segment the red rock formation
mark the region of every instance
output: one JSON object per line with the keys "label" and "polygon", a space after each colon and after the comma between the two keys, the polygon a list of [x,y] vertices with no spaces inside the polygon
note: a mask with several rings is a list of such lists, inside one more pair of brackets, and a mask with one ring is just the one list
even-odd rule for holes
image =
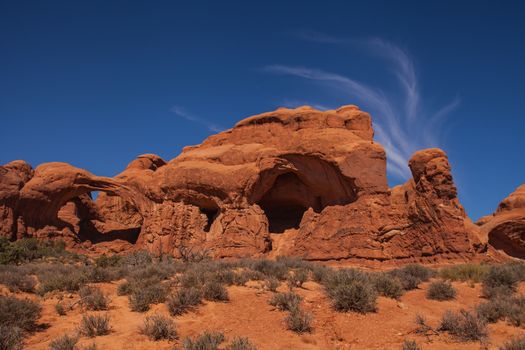
{"label": "red rock formation", "polygon": [[[138,247],[179,256],[181,247],[210,251],[214,257],[234,257],[288,254],[311,259],[418,259],[441,256],[460,257],[483,251],[485,244],[478,236],[479,228],[470,222],[458,201],[447,158],[443,150],[433,149],[417,152],[409,162],[414,177],[404,185],[388,189],[386,175],[386,157],[383,147],[374,141],[370,116],[353,105],[322,112],[308,107],[281,109],[244,119],[231,129],[210,137],[198,146],[186,147],[180,155],[167,163],[155,155],[144,155],[131,162],[122,173],[113,178],[98,177],[63,163],[42,164],[34,172],[25,163],[14,162],[2,167],[0,174],[2,235],[12,237],[26,235],[45,237],[56,235],[67,238],[72,246],[110,247],[119,238],[118,250]],[[101,191],[95,203],[88,197],[91,191]]]}
{"label": "red rock formation", "polygon": [[525,259],[525,185],[521,185],[512,193],[500,203],[495,213],[491,215],[482,218],[476,223],[480,226],[484,236],[495,249],[510,256],[518,258]]}

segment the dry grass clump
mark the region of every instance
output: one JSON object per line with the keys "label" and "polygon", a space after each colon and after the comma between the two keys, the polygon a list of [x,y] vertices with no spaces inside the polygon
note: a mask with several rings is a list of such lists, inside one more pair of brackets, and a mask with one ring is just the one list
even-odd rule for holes
{"label": "dry grass clump", "polygon": [[372,276],[372,280],[376,290],[380,295],[394,299],[399,299],[405,292],[402,284],[399,279],[395,277],[388,273],[377,273]]}
{"label": "dry grass clump", "polygon": [[34,277],[27,275],[20,269],[16,267],[12,267],[11,266],[12,270],[0,271],[0,283],[4,284],[12,292],[26,292],[30,293],[33,292],[36,285],[36,281]]}
{"label": "dry grass clump", "polygon": [[131,293],[129,296],[129,304],[132,311],[139,312],[144,312],[149,310],[151,304],[156,304],[165,302],[168,292],[168,288],[166,285],[159,283],[155,283],[148,285],[142,284],[134,286],[133,285]]}
{"label": "dry grass clump", "polygon": [[486,324],[486,322],[474,313],[462,309],[460,312],[455,312],[447,310],[443,316],[438,331],[445,331],[462,341],[483,341],[488,335]]}
{"label": "dry grass clump", "polygon": [[522,337],[515,338],[506,343],[498,349],[501,350],[525,350],[525,336],[520,336]]}
{"label": "dry grass clump", "polygon": [[57,302],[59,303],[55,304],[55,310],[58,315],[63,316],[67,314],[66,309],[62,303],[61,302]]}
{"label": "dry grass clump", "polygon": [[177,334],[174,321],[170,318],[159,314],[154,315],[146,317],[143,325],[140,329],[141,333],[149,337],[149,339],[154,341],[163,340],[172,340],[177,338]]}
{"label": "dry grass clump", "polygon": [[109,334],[111,328],[109,323],[110,319],[107,314],[93,315],[95,314],[89,315],[84,314],[79,325],[79,332],[80,334],[88,337],[92,337]]}
{"label": "dry grass clump", "polygon": [[291,309],[289,315],[285,319],[286,324],[288,329],[293,331],[297,333],[301,333],[310,332],[312,328],[311,323],[313,318],[311,314],[304,311],[300,307],[296,307]]}
{"label": "dry grass clump", "polygon": [[205,331],[200,335],[194,338],[185,338],[183,341],[183,350],[217,350],[219,346],[224,340],[225,338],[223,334],[219,332],[211,332]]}
{"label": "dry grass clump", "polygon": [[440,269],[438,273],[440,277],[446,280],[457,281],[463,281],[461,282],[469,281],[473,283],[477,283],[481,282],[489,270],[489,265],[479,264],[466,264],[456,265]]}
{"label": "dry grass clump", "polygon": [[167,298],[166,305],[171,315],[174,316],[181,315],[186,312],[192,309],[196,306],[200,304],[202,299],[202,294],[200,290],[193,287],[187,288],[182,288],[178,290]]}
{"label": "dry grass clump", "polygon": [[15,326],[0,324],[0,349],[5,350],[19,350],[23,347],[22,343],[23,339],[23,332],[21,328]]}
{"label": "dry grass clump", "polygon": [[41,314],[42,308],[38,303],[28,299],[20,299],[10,296],[0,296],[0,325],[5,326],[17,327],[26,331],[34,331],[37,327],[36,323]]}
{"label": "dry grass clump", "polygon": [[79,294],[81,299],[81,303],[86,309],[95,311],[102,310],[107,310],[109,302],[108,297],[97,287],[85,286],[80,289]]}
{"label": "dry grass clump", "polygon": [[421,347],[413,340],[404,340],[402,347],[402,350],[421,350]]}
{"label": "dry grass clump", "polygon": [[77,335],[70,335],[66,334],[62,336],[51,341],[50,346],[50,350],[76,350],[77,348],[77,344],[79,339]]}
{"label": "dry grass clump", "polygon": [[290,311],[296,309],[299,305],[302,299],[299,295],[293,292],[289,292],[285,293],[275,293],[269,301],[269,304],[283,311]]}
{"label": "dry grass clump", "polygon": [[224,285],[219,282],[215,281],[211,281],[204,284],[202,288],[202,294],[204,299],[212,301],[228,301],[229,297],[228,292]]}
{"label": "dry grass clump", "polygon": [[401,268],[390,271],[389,274],[399,279],[402,285],[404,290],[410,290],[417,289],[420,283],[428,281],[432,277],[436,275],[435,271],[431,269],[418,264],[410,264]]}
{"label": "dry grass clump", "polygon": [[225,350],[257,350],[257,347],[246,337],[235,337],[232,341],[231,343],[226,346]]}
{"label": "dry grass clump", "polygon": [[455,298],[457,293],[454,287],[447,281],[439,280],[437,281],[431,282],[428,288],[426,295],[428,299],[441,301],[450,300]]}
{"label": "dry grass clump", "polygon": [[325,281],[324,284],[327,294],[331,298],[334,309],[341,311],[353,311],[363,313],[372,312],[376,310],[376,304],[378,295],[374,285],[369,275],[357,269],[346,269],[333,272]]}

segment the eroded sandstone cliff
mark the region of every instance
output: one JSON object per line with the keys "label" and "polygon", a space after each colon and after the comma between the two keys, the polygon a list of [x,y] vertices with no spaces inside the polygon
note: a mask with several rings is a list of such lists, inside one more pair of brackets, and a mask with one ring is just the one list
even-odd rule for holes
{"label": "eroded sandstone cliff", "polygon": [[[100,177],[65,163],[44,163],[34,170],[24,161],[15,161],[0,167],[0,234],[11,239],[27,236],[65,239],[69,245],[86,249],[119,251],[138,248],[180,256],[181,248],[209,251],[214,257],[230,257],[292,255],[321,260],[340,259],[417,259],[437,257],[465,258],[483,252],[487,242],[480,233],[480,228],[470,222],[458,200],[446,154],[437,148],[415,152],[409,163],[413,178],[403,185],[390,189],[387,184],[385,150],[375,141],[370,115],[355,106],[345,106],[336,110],[320,111],[308,107],[281,109],[243,119],[231,129],[211,136],[198,146],[186,147],[180,155],[168,162],[155,155],[143,155],[132,161],[124,171],[113,178]],[[95,202],[90,195],[95,190],[101,192]]]}

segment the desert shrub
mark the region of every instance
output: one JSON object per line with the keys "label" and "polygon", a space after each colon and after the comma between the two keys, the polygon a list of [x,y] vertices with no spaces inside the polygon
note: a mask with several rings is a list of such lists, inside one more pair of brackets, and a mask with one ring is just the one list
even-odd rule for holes
{"label": "desert shrub", "polygon": [[508,306],[506,317],[508,323],[517,327],[521,326],[525,326],[525,296],[518,296],[510,299]]}
{"label": "desert shrub", "polygon": [[372,280],[376,290],[379,294],[389,298],[398,299],[404,294],[404,290],[403,286],[399,280],[389,274],[385,273],[378,273],[374,275]]}
{"label": "desert shrub", "polygon": [[278,287],[279,287],[281,282],[276,278],[271,276],[264,281],[264,287],[268,290],[274,292],[276,292]]}
{"label": "desert shrub", "polygon": [[289,315],[285,319],[286,324],[288,329],[293,331],[297,333],[303,333],[311,331],[311,327],[312,315],[304,311],[301,308],[297,307],[290,310]]}
{"label": "desert shrub", "polygon": [[50,342],[50,350],[76,350],[77,348],[78,336],[73,335],[73,336],[65,334],[65,335],[55,339]]}
{"label": "desert shrub", "polygon": [[247,271],[240,271],[242,272],[238,272],[234,273],[233,280],[233,285],[242,286],[244,286],[250,279],[251,274],[246,272]]}
{"label": "desert shrub", "polygon": [[512,267],[507,266],[503,265],[495,265],[491,266],[482,281],[483,293],[485,297],[490,298],[501,296],[509,296],[515,292],[519,279],[517,274]]}
{"label": "desert shrub", "polygon": [[298,308],[299,304],[302,299],[299,295],[293,292],[289,292],[285,293],[275,293],[269,301],[269,304],[283,311],[289,311]]}
{"label": "desert shrub", "polygon": [[474,283],[481,282],[487,273],[489,269],[489,265],[477,264],[462,264],[460,265],[456,265],[439,270],[439,276],[445,280],[460,281],[470,281]]}
{"label": "desert shrub", "polygon": [[204,284],[202,288],[202,292],[203,296],[206,300],[215,301],[228,301],[229,297],[228,292],[224,285],[216,281],[211,281]]}
{"label": "desert shrub", "polygon": [[454,287],[447,281],[439,280],[437,281],[431,282],[428,288],[426,295],[428,299],[436,300],[441,301],[454,299],[457,293]]}
{"label": "desert shrub", "polygon": [[296,287],[301,288],[302,286],[308,279],[309,274],[308,270],[302,269],[298,269],[289,274],[287,280],[287,284],[290,289],[292,289]]}
{"label": "desert shrub", "polygon": [[376,311],[377,292],[369,276],[361,271],[354,269],[347,269],[334,272],[326,279],[325,286],[328,296],[331,298],[333,307],[339,311],[353,311],[363,313]]}
{"label": "desert shrub", "polygon": [[181,258],[182,261],[186,263],[196,263],[204,261],[210,260],[211,258],[208,251],[206,250],[194,250],[193,248],[189,247],[180,246],[179,249],[179,254]]}
{"label": "desert shrub", "polygon": [[250,270],[252,269],[248,269],[243,271],[244,275],[249,279],[247,280],[259,281],[267,279],[267,276],[262,273],[258,271]]}
{"label": "desert shrub", "polygon": [[201,303],[202,295],[200,289],[189,287],[191,288],[182,288],[177,291],[173,294],[168,297],[166,303],[169,311],[172,316],[180,315],[184,313],[193,308]]}
{"label": "desert shrub", "polygon": [[182,287],[189,288],[189,287],[200,288],[204,285],[209,278],[208,271],[204,268],[197,266],[189,269],[182,275],[178,279],[179,283]]}
{"label": "desert shrub", "polygon": [[446,331],[450,334],[463,341],[481,341],[487,337],[487,333],[486,322],[474,313],[462,309],[460,312],[454,312],[447,310],[443,316],[439,328],[440,331]]}
{"label": "desert shrub", "polygon": [[21,350],[23,346],[22,342],[23,340],[23,333],[21,328],[12,325],[0,324],[0,349],[5,350]]}
{"label": "desert shrub", "polygon": [[508,323],[515,326],[521,326],[525,325],[525,297],[521,296],[515,296],[517,297],[505,298],[497,298],[489,299],[489,301],[478,305],[476,310],[479,317],[489,323],[494,323],[500,320],[507,320]]}
{"label": "desert shrub", "polygon": [[226,346],[225,350],[257,350],[256,346],[246,337],[235,337],[231,342],[231,343]]}
{"label": "desert shrub", "polygon": [[520,261],[513,261],[511,262],[505,263],[503,266],[508,269],[514,274],[518,281],[525,281],[525,263]]}
{"label": "desert shrub", "polygon": [[36,283],[35,279],[31,276],[24,274],[19,268],[15,268],[10,271],[4,271],[0,272],[0,283],[4,284],[12,292],[18,292],[20,291],[25,292],[33,292],[35,287]]}
{"label": "desert shrub", "polygon": [[73,257],[75,255],[65,251],[65,244],[63,241],[41,240],[34,238],[27,238],[21,239],[11,242],[7,239],[1,236],[0,241],[0,264],[16,264],[43,258],[48,257],[65,257],[69,256]]}
{"label": "desert shrub", "polygon": [[418,264],[409,264],[402,268],[393,270],[388,272],[393,276],[399,279],[405,290],[412,290],[418,288],[419,284],[428,280],[435,275],[435,271]]}
{"label": "desert shrub", "polygon": [[40,283],[35,291],[41,295],[57,290],[62,291],[74,292],[79,290],[84,285],[88,282],[88,278],[86,274],[86,270],[82,267],[69,265],[57,264],[50,264],[46,266],[40,266],[37,272],[37,276]]}
{"label": "desert shrub", "polygon": [[312,280],[318,283],[323,283],[324,280],[332,273],[332,269],[323,265],[317,264],[313,264],[312,267]]}
{"label": "desert shrub", "polygon": [[525,337],[523,336],[516,338],[512,339],[499,348],[499,350],[525,350]]}
{"label": "desert shrub", "polygon": [[55,304],[55,311],[56,311],[58,315],[62,316],[66,315],[66,309],[62,303],[58,302],[59,303]]}
{"label": "desert shrub", "polygon": [[274,277],[280,280],[286,280],[289,268],[282,262],[276,261],[272,261],[265,259],[256,259],[251,262],[249,267],[255,271],[260,272],[269,277],[270,276]]}
{"label": "desert shrub", "polygon": [[128,281],[124,281],[117,286],[117,295],[122,296],[131,294],[132,290],[132,284]]}
{"label": "desert shrub", "polygon": [[147,316],[144,321],[144,323],[140,330],[144,335],[148,336],[151,340],[155,341],[162,340],[172,340],[177,338],[177,334],[174,321],[170,318],[159,314],[156,314],[151,316]]}
{"label": "desert shrub", "polygon": [[121,265],[126,266],[132,267],[136,267],[145,266],[150,264],[153,262],[153,258],[151,254],[147,251],[143,250],[139,250],[141,251],[136,251],[129,254],[121,258]]}
{"label": "desert shrub", "polygon": [[105,254],[102,255],[97,257],[94,262],[96,266],[103,268],[120,266],[123,260],[124,259],[120,256],[116,255],[112,255],[108,256]]}
{"label": "desert shrub", "polygon": [[118,268],[108,267],[104,268],[102,267],[96,266],[91,268],[87,271],[87,275],[86,277],[90,282],[95,283],[109,282],[120,279],[123,275],[123,271]]}
{"label": "desert shrub", "polygon": [[421,347],[413,340],[404,340],[402,347],[402,350],[421,350]]}
{"label": "desert shrub", "polygon": [[149,310],[150,304],[156,304],[160,303],[165,302],[168,291],[167,286],[160,283],[155,283],[148,285],[132,286],[132,290],[129,296],[129,301],[130,307],[132,311],[140,312],[144,312]]}
{"label": "desert shrub", "polygon": [[219,346],[224,340],[224,335],[219,332],[210,332],[206,331],[193,339],[189,338],[185,338],[183,342],[183,350],[217,350]]}
{"label": "desert shrub", "polygon": [[85,286],[80,289],[79,293],[81,300],[82,305],[89,310],[106,310],[108,307],[109,301],[106,295],[105,296],[98,287]]}
{"label": "desert shrub", "polygon": [[96,314],[88,315],[84,314],[79,325],[79,333],[85,336],[92,337],[109,334],[110,330],[111,330],[109,322],[111,320],[107,314],[102,314],[94,315]]}
{"label": "desert shrub", "polygon": [[426,319],[423,315],[419,314],[417,314],[415,318],[416,328],[415,332],[418,334],[425,334],[433,329],[430,327],[427,323]]}
{"label": "desert shrub", "polygon": [[36,328],[36,322],[41,314],[42,308],[38,303],[28,299],[20,299],[10,296],[0,296],[0,325],[5,326],[17,327],[30,332]]}

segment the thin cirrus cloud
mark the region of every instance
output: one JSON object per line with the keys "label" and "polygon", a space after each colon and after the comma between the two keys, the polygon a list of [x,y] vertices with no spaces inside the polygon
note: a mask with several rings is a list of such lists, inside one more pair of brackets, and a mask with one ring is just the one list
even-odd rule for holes
{"label": "thin cirrus cloud", "polygon": [[322,83],[344,93],[348,96],[357,100],[366,108],[375,114],[374,126],[376,133],[376,138],[384,147],[387,153],[387,169],[391,175],[399,180],[407,180],[411,175],[407,165],[408,160],[413,153],[419,149],[439,146],[444,123],[449,115],[459,106],[460,102],[458,97],[446,105],[431,113],[427,113],[422,105],[421,93],[418,82],[418,78],[414,63],[407,52],[396,45],[383,39],[375,38],[365,40],[353,39],[342,39],[315,32],[302,32],[295,36],[305,40],[325,44],[344,46],[348,45],[365,47],[367,51],[384,59],[388,62],[387,67],[394,75],[403,92],[402,98],[395,98],[376,87],[372,86],[340,74],[307,67],[283,65],[268,65],[262,69],[270,73],[293,76]]}
{"label": "thin cirrus cloud", "polygon": [[199,124],[203,126],[212,132],[220,132],[227,129],[223,127],[207,120],[203,118],[201,118],[189,113],[183,108],[179,106],[174,106],[169,110],[176,115],[191,122]]}

